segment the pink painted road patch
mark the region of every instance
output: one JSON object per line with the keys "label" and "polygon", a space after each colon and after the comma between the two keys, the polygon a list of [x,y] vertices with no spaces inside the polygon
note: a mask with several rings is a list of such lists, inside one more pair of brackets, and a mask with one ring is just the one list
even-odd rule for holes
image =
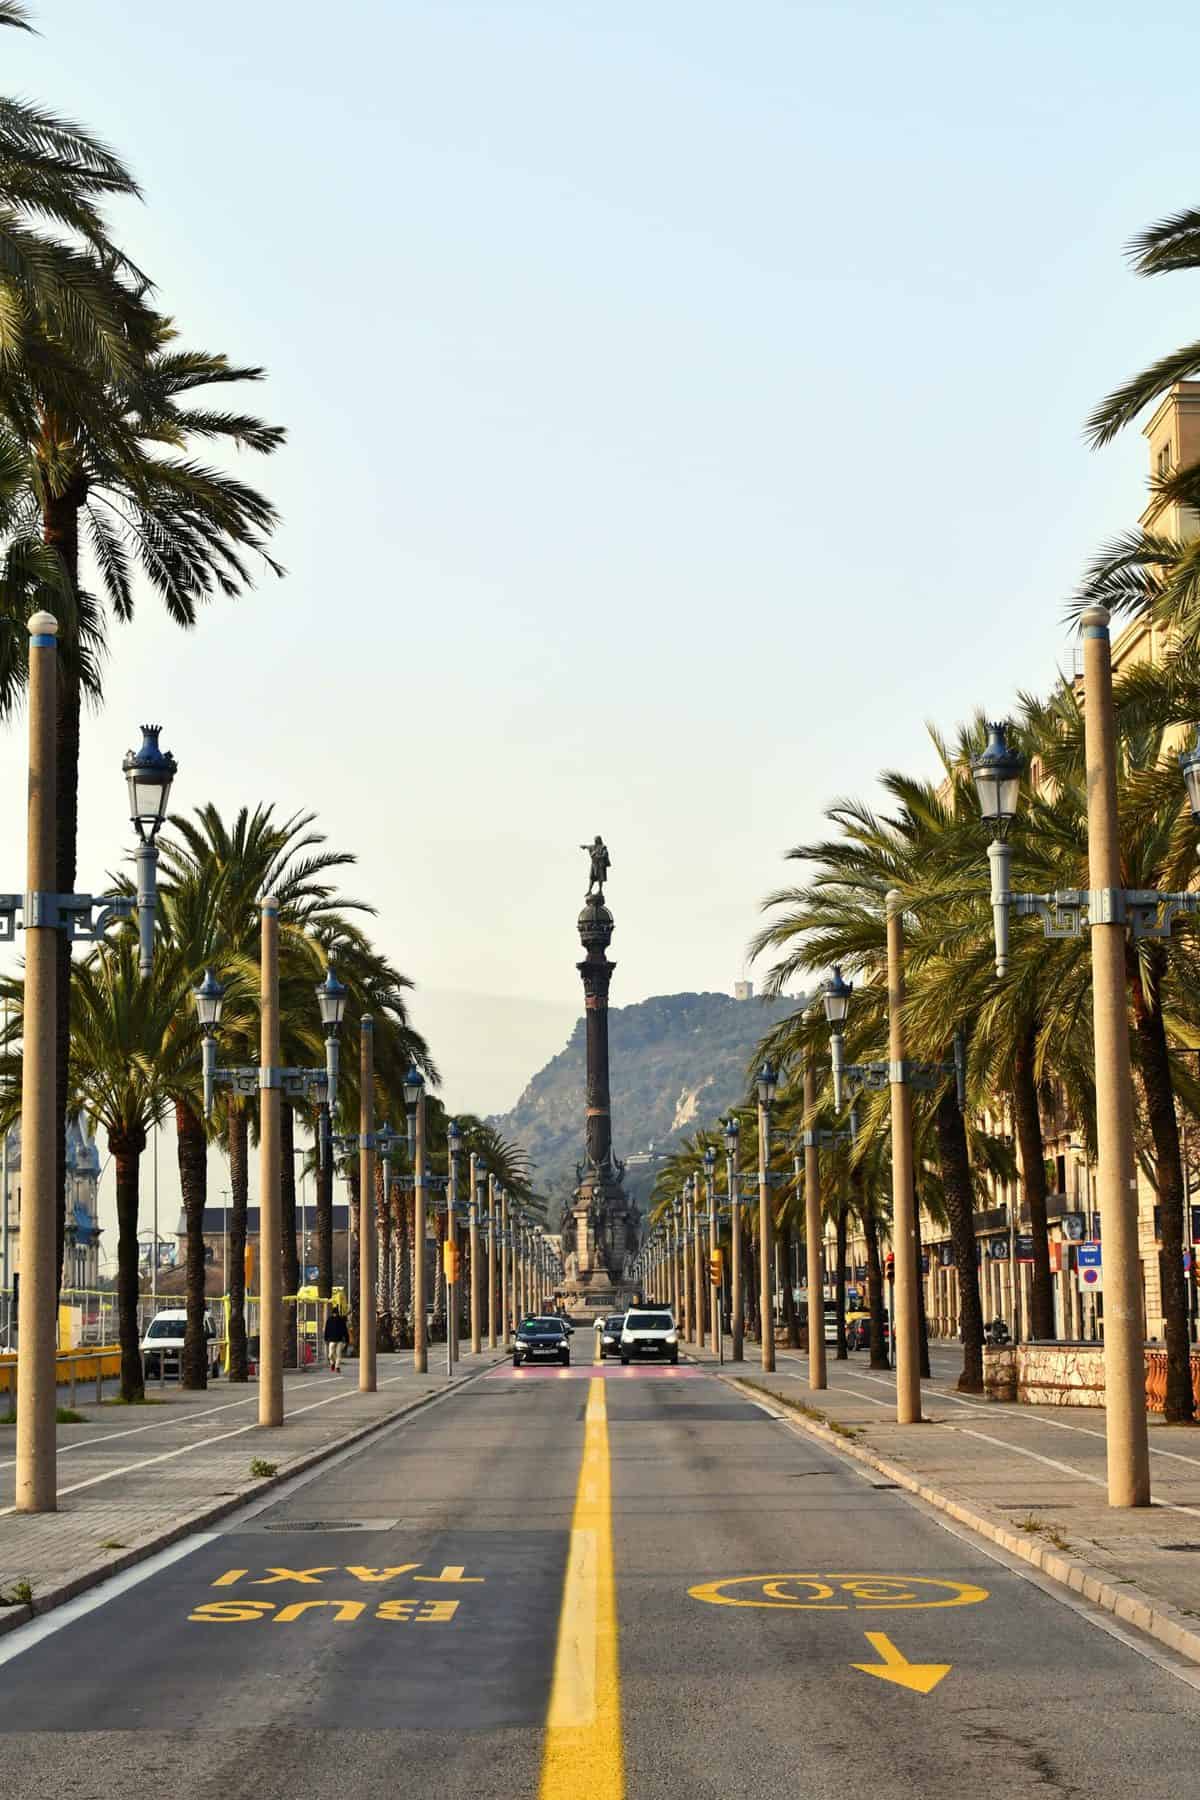
{"label": "pink painted road patch", "polygon": [[612,1381],[651,1379],[671,1381],[694,1379],[701,1376],[702,1370],[693,1366],[667,1366],[645,1363],[626,1366],[572,1364],[567,1366],[535,1365],[516,1369],[509,1363],[492,1370],[485,1379],[494,1380],[538,1381],[603,1379]]}

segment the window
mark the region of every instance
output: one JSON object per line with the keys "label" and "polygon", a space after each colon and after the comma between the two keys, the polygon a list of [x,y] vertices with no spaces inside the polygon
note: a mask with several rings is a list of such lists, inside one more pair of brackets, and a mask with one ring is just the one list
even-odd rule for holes
{"label": "window", "polygon": [[1169,441],[1159,448],[1157,459],[1157,474],[1160,479],[1166,478],[1170,474],[1173,464],[1171,445]]}

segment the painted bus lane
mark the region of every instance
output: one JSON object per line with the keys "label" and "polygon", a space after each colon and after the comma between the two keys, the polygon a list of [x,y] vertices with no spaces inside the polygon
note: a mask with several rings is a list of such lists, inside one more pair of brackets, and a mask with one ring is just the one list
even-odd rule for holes
{"label": "painted bus lane", "polygon": [[[224,1729],[264,1723],[333,1729],[442,1731],[542,1725],[550,1691],[569,1533],[465,1530],[434,1532],[383,1522],[282,1529],[268,1524],[207,1539],[186,1557],[21,1654],[4,1670],[9,1703],[0,1715],[0,1731],[70,1731],[76,1721],[103,1719],[107,1729],[124,1730],[201,1727]],[[63,1708],[60,1695],[69,1685],[73,1706]]]}

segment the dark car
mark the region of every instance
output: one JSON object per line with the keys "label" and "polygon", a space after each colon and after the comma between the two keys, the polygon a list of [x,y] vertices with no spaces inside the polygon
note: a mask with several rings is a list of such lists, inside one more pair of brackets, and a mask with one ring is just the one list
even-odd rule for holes
{"label": "dark car", "polygon": [[[865,1311],[848,1315],[846,1323],[847,1346],[851,1351],[866,1350],[870,1345],[870,1317]],[[889,1324],[886,1316],[882,1322],[883,1347],[888,1348],[890,1340]]]}
{"label": "dark car", "polygon": [[513,1348],[513,1367],[539,1360],[553,1360],[565,1365],[570,1363],[570,1348],[569,1335],[562,1319],[550,1316],[535,1316],[523,1321],[517,1331]]}
{"label": "dark car", "polygon": [[613,1314],[603,1320],[600,1333],[600,1356],[602,1360],[608,1355],[619,1355],[621,1334],[626,1314]]}

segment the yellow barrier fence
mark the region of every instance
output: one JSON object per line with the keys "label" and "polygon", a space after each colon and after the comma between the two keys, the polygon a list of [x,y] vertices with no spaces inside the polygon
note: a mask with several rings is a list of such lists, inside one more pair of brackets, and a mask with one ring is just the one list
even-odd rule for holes
{"label": "yellow barrier fence", "polygon": [[[58,1385],[66,1385],[73,1381],[82,1382],[119,1377],[120,1371],[120,1346],[100,1346],[93,1349],[59,1353],[56,1359]],[[0,1393],[14,1394],[16,1389],[16,1372],[17,1358],[14,1353],[0,1353]]]}

